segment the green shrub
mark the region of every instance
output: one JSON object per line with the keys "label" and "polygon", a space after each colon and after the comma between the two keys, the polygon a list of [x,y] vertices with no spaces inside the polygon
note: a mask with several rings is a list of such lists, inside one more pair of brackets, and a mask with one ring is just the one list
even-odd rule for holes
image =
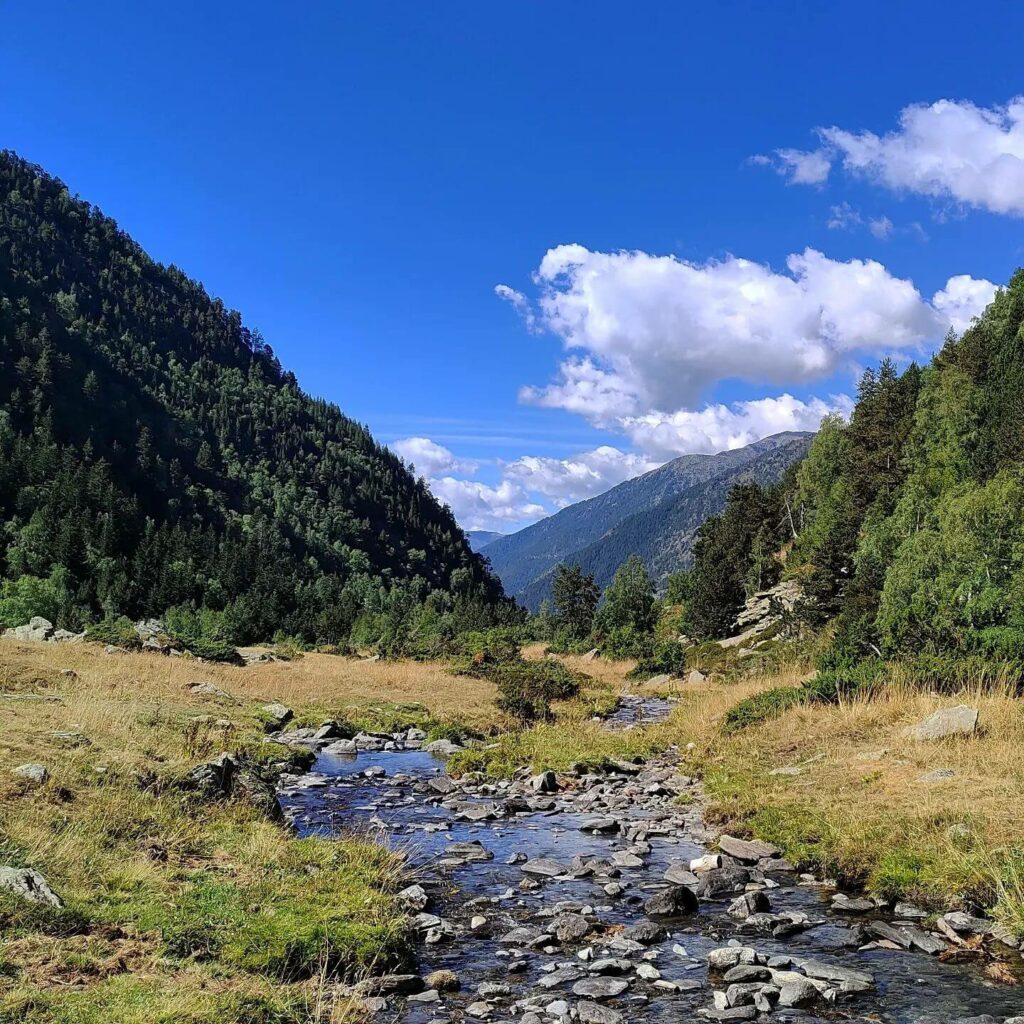
{"label": "green shrub", "polygon": [[141,647],[141,642],[130,619],[125,616],[107,618],[91,625],[86,628],[86,639],[98,643],[107,644],[130,649]]}
{"label": "green shrub", "polygon": [[789,708],[806,703],[811,699],[810,691],[799,687],[781,687],[764,691],[740,701],[727,712],[724,719],[724,727],[727,732],[736,732],[755,724],[777,717]]}
{"label": "green shrub", "polygon": [[471,665],[463,672],[493,681],[498,687],[497,707],[523,722],[531,722],[551,719],[551,701],[570,699],[578,694],[581,681],[587,679],[585,675],[573,672],[560,661],[553,659],[529,660],[519,659],[515,661]]}
{"label": "green shrub", "polygon": [[663,674],[680,675],[685,671],[687,658],[685,647],[674,639],[657,642],[648,646],[639,658],[637,664],[627,677],[633,679],[644,679]]}

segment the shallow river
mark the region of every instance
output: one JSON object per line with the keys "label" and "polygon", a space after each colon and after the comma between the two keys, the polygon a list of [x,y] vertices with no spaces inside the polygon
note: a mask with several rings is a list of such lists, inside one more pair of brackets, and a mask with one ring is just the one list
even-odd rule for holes
{"label": "shallow river", "polygon": [[[343,830],[364,830],[407,852],[431,901],[427,910],[456,926],[456,935],[418,948],[419,972],[448,969],[460,975],[462,989],[428,1005],[394,999],[382,1019],[413,1023],[469,1019],[465,1009],[481,1000],[476,988],[487,981],[510,986],[510,995],[498,994],[485,1021],[510,1020],[523,1014],[512,1005],[519,999],[542,996],[544,1005],[563,998],[573,1006],[572,979],[546,990],[536,985],[556,965],[588,966],[575,955],[581,947],[593,946],[595,958],[623,956],[606,945],[618,926],[646,920],[642,899],[663,886],[669,865],[706,854],[698,810],[691,811],[683,828],[646,837],[651,847],[642,867],[623,867],[615,881],[625,888],[612,898],[603,890],[609,878],[542,879],[536,888],[523,888],[522,858],[554,858],[565,865],[577,856],[609,859],[629,845],[623,834],[604,836],[579,831],[588,815],[565,805],[557,792],[548,799],[560,809],[519,813],[503,821],[462,821],[425,782],[444,777],[444,761],[420,750],[319,757],[311,775],[281,791],[286,813],[301,834],[335,834]],[[712,1006],[712,989],[726,986],[708,981],[707,953],[734,938],[768,956],[806,957],[869,972],[875,979],[874,991],[841,995],[834,1004],[803,1010],[777,1008],[766,1020],[869,1020],[906,1024],[933,1017],[936,1024],[988,1013],[999,1020],[1024,1011],[1024,988],[991,983],[975,965],[948,964],[921,953],[885,949],[857,950],[864,940],[856,930],[865,917],[839,914],[830,907],[833,890],[803,882],[790,872],[771,873],[777,887],[768,891],[773,911],[802,911],[821,924],[785,938],[739,932],[739,923],[725,913],[732,896],[702,901],[698,913],[668,922],[669,937],[629,956],[637,964],[652,963],[666,980],[703,983],[700,991],[666,992],[630,974],[630,989],[604,1004],[622,1012],[626,1021],[698,1021],[695,1010]],[[548,950],[521,950],[498,940],[520,924],[543,924],[542,912],[568,900],[599,921],[603,935]],[[668,712],[667,702],[631,700],[611,719],[611,727],[628,727],[631,720],[652,721]],[[494,855],[492,860],[445,866],[445,852],[453,843],[479,842]],[[623,833],[631,823],[665,820],[664,802],[653,809],[641,798],[620,814]],[[501,799],[502,793],[451,794],[466,803]],[[489,919],[479,934],[469,932],[469,922],[475,914]]]}

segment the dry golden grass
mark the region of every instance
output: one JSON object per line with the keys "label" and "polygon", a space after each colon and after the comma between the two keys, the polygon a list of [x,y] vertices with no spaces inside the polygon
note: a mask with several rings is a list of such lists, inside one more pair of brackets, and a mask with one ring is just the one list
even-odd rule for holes
{"label": "dry golden grass", "polygon": [[[137,739],[126,719],[137,719],[140,707],[149,707],[154,715],[179,711],[228,717],[233,708],[279,701],[296,708],[368,709],[377,704],[419,704],[434,718],[458,720],[471,725],[486,725],[495,721],[494,686],[486,681],[452,674],[442,664],[359,660],[310,653],[291,661],[239,667],[140,653],[104,654],[102,648],[94,644],[49,645],[21,643],[0,638],[0,691],[22,689],[62,696],[63,704],[54,704],[44,716],[33,707],[32,720],[44,720],[50,729],[73,729],[76,723],[102,733],[108,730],[131,742]],[[187,687],[194,682],[210,682],[229,693],[228,699],[190,694]],[[3,704],[15,710],[19,702],[6,700]],[[75,672],[76,679],[63,677],[65,671]]]}
{"label": "dry golden grass", "polygon": [[[0,1018],[31,1022],[148,1024],[152,1020],[188,1020],[198,1024],[343,1020],[347,1013],[325,968],[323,976],[282,985],[278,968],[284,943],[310,949],[314,967],[321,947],[347,970],[367,969],[367,959],[406,948],[391,896],[402,868],[398,860],[364,839],[298,840],[244,803],[196,802],[175,789],[173,781],[190,763],[225,749],[256,749],[262,730],[257,709],[272,698],[288,702],[300,714],[338,707],[387,716],[386,701],[417,702],[435,719],[493,719],[492,687],[476,680],[452,677],[436,666],[360,664],[319,656],[247,669],[203,664],[143,654],[104,655],[99,647],[21,644],[0,639],[0,860],[41,870],[67,904],[67,916],[36,921],[0,899],[0,961]],[[211,936],[224,948],[197,962],[172,950],[177,934]],[[52,777],[38,788],[10,773],[25,762],[42,762]],[[210,681],[228,692],[228,697],[192,695],[189,683]],[[81,733],[87,741],[72,743],[54,733]],[[158,786],[140,785],[139,779],[160,779]]]}

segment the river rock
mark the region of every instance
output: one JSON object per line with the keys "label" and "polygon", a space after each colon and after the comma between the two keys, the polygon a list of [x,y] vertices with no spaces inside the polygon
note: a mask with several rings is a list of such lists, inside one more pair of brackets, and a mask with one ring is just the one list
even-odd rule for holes
{"label": "river rock", "polygon": [[554,772],[549,770],[534,776],[527,783],[530,789],[537,793],[548,794],[556,792],[559,788],[556,776]]}
{"label": "river rock", "polygon": [[929,954],[938,954],[949,948],[946,942],[912,925],[896,924],[891,924],[881,921],[873,921],[865,924],[865,931],[872,937],[889,941],[895,943],[905,949],[916,949]]}
{"label": "river rock", "polygon": [[806,1007],[814,1004],[820,997],[820,993],[811,980],[794,974],[779,986],[779,995],[778,1002],[779,1006],[797,1008]]}
{"label": "river rock", "polygon": [[644,904],[644,911],[650,916],[675,917],[695,913],[699,906],[698,898],[690,888],[681,884],[656,893],[647,899]]}
{"label": "river rock", "polygon": [[554,877],[568,873],[566,866],[550,858],[539,858],[528,861],[521,865],[521,870],[527,874],[540,877]]}
{"label": "river rock", "polygon": [[695,887],[699,881],[698,876],[689,869],[686,862],[672,862],[666,871],[664,876],[665,880],[677,884]]}
{"label": "river rock", "polygon": [[563,913],[554,917],[551,922],[551,927],[560,943],[576,942],[582,940],[591,929],[591,925],[583,915],[576,913]]}
{"label": "river rock", "polygon": [[425,745],[424,750],[429,753],[437,754],[443,756],[449,756],[464,750],[462,746],[448,739],[445,738],[434,741]]}
{"label": "river rock", "polygon": [[580,831],[596,834],[609,835],[620,832],[620,824],[617,819],[604,817],[587,818],[580,826]]}
{"label": "river rock", "polygon": [[614,1009],[589,1000],[580,1000],[576,1007],[577,1016],[581,1024],[622,1024],[625,1018],[622,1013]]}
{"label": "river rock", "polygon": [[568,964],[540,978],[537,983],[539,987],[546,990],[558,988],[576,981],[587,976],[583,968],[572,964]]}
{"label": "river rock", "polygon": [[763,859],[778,857],[781,851],[774,845],[759,841],[744,840],[724,834],[719,837],[719,847],[724,853],[738,861],[753,864]]}
{"label": "river rock", "polygon": [[697,895],[702,898],[713,898],[743,890],[750,878],[750,873],[745,869],[735,866],[724,866],[718,869],[707,871],[700,875],[697,888]]}
{"label": "river rock", "polygon": [[407,995],[423,991],[424,987],[424,981],[420,976],[413,974],[388,974],[365,979],[352,986],[351,992],[357,996],[374,996]]}
{"label": "river rock", "polygon": [[429,902],[429,898],[423,886],[418,884],[414,884],[400,891],[397,897],[405,906],[411,910],[418,912],[424,910]]}
{"label": "river rock", "polygon": [[686,678],[689,685],[697,685],[705,683],[707,680],[707,676],[703,673],[696,669],[692,669]]}
{"label": "river rock", "polygon": [[432,972],[424,977],[424,984],[429,988],[441,992],[457,991],[461,987],[461,983],[458,975],[453,971],[441,969]]}
{"label": "river rock", "polygon": [[3,866],[0,870],[0,889],[12,893],[25,901],[57,907],[63,906],[62,900],[53,892],[44,876],[32,869]]}
{"label": "river rock", "polygon": [[770,901],[763,891],[755,891],[747,892],[737,897],[730,905],[727,911],[728,915],[738,920],[744,920],[755,914],[768,912],[772,909]]}
{"label": "river rock", "polygon": [[937,922],[944,932],[947,928],[957,935],[970,934],[990,935],[996,930],[993,922],[987,919],[974,916],[957,911],[944,914]]}
{"label": "river rock", "polygon": [[494,858],[493,852],[484,847],[479,841],[450,843],[445,849],[443,856],[447,858],[452,858],[467,862],[478,862],[489,861]]}
{"label": "river rock", "polygon": [[575,995],[593,1000],[601,1000],[613,998],[627,991],[630,984],[624,979],[605,976],[599,976],[581,980],[575,983],[572,990]]}
{"label": "river rock", "polygon": [[652,945],[668,937],[665,928],[659,924],[649,921],[642,921],[624,930],[621,934],[624,938],[637,942],[645,946]]}
{"label": "river rock", "polygon": [[911,740],[928,741],[954,736],[972,736],[977,729],[979,716],[978,709],[964,705],[938,710],[906,731]]}
{"label": "river rock", "polygon": [[796,963],[807,977],[839,984],[844,992],[863,992],[874,986],[874,978],[870,973],[815,960],[801,960]]}

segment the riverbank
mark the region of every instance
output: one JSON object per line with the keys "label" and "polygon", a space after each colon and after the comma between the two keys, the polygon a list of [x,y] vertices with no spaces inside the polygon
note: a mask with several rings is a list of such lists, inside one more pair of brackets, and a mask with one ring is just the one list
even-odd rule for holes
{"label": "riverbank", "polygon": [[344,1019],[345,1010],[326,997],[333,975],[356,977],[383,963],[398,965],[408,959],[405,919],[393,896],[400,887],[405,861],[368,838],[298,838],[245,794],[229,800],[196,787],[188,774],[225,751],[238,752],[262,778],[309,764],[307,752],[264,741],[269,716],[263,706],[284,699],[300,722],[347,716],[369,728],[413,723],[444,730],[458,719],[486,729],[496,722],[492,687],[433,666],[362,663],[314,655],[294,661],[236,668],[145,654],[105,654],[99,645],[23,644],[3,639],[0,649],[0,865],[39,872],[59,901],[59,907],[0,893],[0,1021],[56,1024],[152,1024],[157,1021],[203,1024],[322,1022]]}

